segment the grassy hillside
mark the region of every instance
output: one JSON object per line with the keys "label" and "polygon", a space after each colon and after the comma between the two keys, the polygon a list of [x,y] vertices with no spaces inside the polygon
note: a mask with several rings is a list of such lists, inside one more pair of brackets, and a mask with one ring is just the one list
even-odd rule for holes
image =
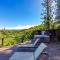
{"label": "grassy hillside", "polygon": [[[7,30],[3,29],[5,30],[0,30],[0,48],[2,46],[2,42],[3,44],[3,46],[7,46],[19,43],[20,43],[22,38],[23,42],[28,41],[32,36],[32,32],[36,30],[44,29],[43,25],[37,25],[39,26],[35,26],[28,29],[20,30]],[[3,38],[3,41],[2,40]]]}

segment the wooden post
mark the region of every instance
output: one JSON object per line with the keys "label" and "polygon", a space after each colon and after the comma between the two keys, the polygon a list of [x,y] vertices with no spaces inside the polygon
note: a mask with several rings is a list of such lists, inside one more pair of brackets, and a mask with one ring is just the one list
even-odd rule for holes
{"label": "wooden post", "polygon": [[2,38],[2,45],[3,47],[3,42],[4,38]]}

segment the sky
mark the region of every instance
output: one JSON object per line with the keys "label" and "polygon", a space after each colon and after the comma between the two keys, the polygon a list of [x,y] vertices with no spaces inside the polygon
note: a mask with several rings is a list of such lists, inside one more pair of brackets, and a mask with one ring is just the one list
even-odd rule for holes
{"label": "sky", "polygon": [[40,15],[42,11],[42,4],[41,6],[42,0],[0,0],[0,29],[4,28],[9,29],[22,29],[29,28],[36,25],[40,24],[42,22],[41,15]]}

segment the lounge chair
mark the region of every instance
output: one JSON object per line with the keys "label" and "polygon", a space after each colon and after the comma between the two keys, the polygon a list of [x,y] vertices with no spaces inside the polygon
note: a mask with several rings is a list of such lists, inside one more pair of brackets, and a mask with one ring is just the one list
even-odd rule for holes
{"label": "lounge chair", "polygon": [[39,40],[40,39],[36,39],[36,41],[32,44],[21,44],[17,46],[19,47],[35,47],[35,46]]}
{"label": "lounge chair", "polygon": [[34,52],[15,52],[11,57],[9,60],[37,60],[37,59],[39,56],[39,54],[40,56],[42,52],[47,46],[43,43],[42,42]]}

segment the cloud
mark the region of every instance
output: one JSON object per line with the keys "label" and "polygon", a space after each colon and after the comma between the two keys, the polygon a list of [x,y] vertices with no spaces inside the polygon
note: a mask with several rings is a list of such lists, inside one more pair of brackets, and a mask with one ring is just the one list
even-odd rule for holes
{"label": "cloud", "polygon": [[5,29],[10,29],[8,30],[15,29],[27,29],[32,27],[36,25],[18,25],[14,27],[5,27]]}

